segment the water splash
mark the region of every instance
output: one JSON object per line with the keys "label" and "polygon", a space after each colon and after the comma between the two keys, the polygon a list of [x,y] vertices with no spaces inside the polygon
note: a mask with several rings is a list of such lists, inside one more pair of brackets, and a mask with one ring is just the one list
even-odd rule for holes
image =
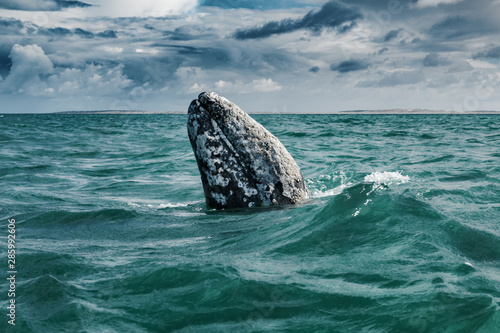
{"label": "water splash", "polygon": [[402,184],[410,182],[410,177],[403,175],[399,172],[388,172],[386,171],[382,172],[376,171],[364,177],[364,181],[368,183],[380,184],[387,185],[396,183],[397,184]]}

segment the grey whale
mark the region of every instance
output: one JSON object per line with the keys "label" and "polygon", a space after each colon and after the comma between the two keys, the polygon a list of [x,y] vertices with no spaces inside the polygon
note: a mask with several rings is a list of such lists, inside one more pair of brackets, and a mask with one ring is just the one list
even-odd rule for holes
{"label": "grey whale", "polygon": [[287,205],[300,203],[309,197],[309,193],[300,169],[295,161],[280,141],[260,124],[237,106],[225,98],[214,92],[203,92],[189,105],[187,126],[189,139],[199,168],[207,206],[218,209],[252,207],[256,206]]}

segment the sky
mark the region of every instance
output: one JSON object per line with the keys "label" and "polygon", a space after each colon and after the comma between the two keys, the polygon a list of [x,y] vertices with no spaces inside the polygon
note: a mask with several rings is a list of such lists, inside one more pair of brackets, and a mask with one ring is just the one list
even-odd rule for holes
{"label": "sky", "polygon": [[218,92],[249,112],[333,112],[345,110],[424,109],[457,111],[500,110],[500,0],[162,0],[93,0],[75,1],[53,0],[0,0],[0,113],[42,112],[103,110],[186,111],[191,101],[204,91]]}

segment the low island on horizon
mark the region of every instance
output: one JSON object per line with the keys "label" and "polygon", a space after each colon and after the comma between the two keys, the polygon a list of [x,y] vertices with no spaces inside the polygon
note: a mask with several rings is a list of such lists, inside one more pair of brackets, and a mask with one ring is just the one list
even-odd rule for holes
{"label": "low island on horizon", "polygon": [[[413,114],[417,115],[434,114],[493,114],[500,115],[500,111],[487,110],[471,111],[461,111],[439,110],[417,109],[384,109],[382,110],[348,110],[342,111],[320,112],[247,112],[250,114],[321,114],[362,114],[373,115],[396,114]],[[155,111],[133,110],[93,110],[89,111],[64,111],[54,112],[50,114],[187,114],[187,111]]]}

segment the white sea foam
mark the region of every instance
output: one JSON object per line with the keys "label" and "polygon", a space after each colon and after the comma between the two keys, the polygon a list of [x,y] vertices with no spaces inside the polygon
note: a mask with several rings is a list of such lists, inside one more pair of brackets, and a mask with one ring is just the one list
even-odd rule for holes
{"label": "white sea foam", "polygon": [[319,198],[323,197],[339,195],[345,188],[349,186],[349,184],[345,185],[341,185],[333,189],[327,190],[326,191],[316,190],[312,192],[312,197],[315,198]]}
{"label": "white sea foam", "polygon": [[[182,207],[186,207],[193,203],[170,203],[166,202],[168,203],[163,203],[158,206],[157,209],[174,208]],[[153,207],[152,204],[151,207]]]}
{"label": "white sea foam", "polygon": [[204,201],[198,201],[180,202],[176,203],[166,202],[163,200],[136,200],[136,202],[127,202],[128,205],[137,208],[156,209],[177,208],[186,207],[197,204]]}
{"label": "white sea foam", "polygon": [[[353,185],[350,181],[351,176],[346,175],[343,171],[339,171],[334,174],[330,174],[322,175],[314,179],[307,179],[307,182],[310,189],[312,198],[319,198],[339,195],[344,189]],[[341,184],[334,188],[328,189],[330,186],[340,183]]]}
{"label": "white sea foam", "polygon": [[386,185],[396,183],[403,184],[409,182],[410,178],[409,176],[405,176],[403,175],[399,172],[386,172],[388,171],[381,172],[377,171],[373,173],[364,177],[364,181],[368,183],[382,184]]}

